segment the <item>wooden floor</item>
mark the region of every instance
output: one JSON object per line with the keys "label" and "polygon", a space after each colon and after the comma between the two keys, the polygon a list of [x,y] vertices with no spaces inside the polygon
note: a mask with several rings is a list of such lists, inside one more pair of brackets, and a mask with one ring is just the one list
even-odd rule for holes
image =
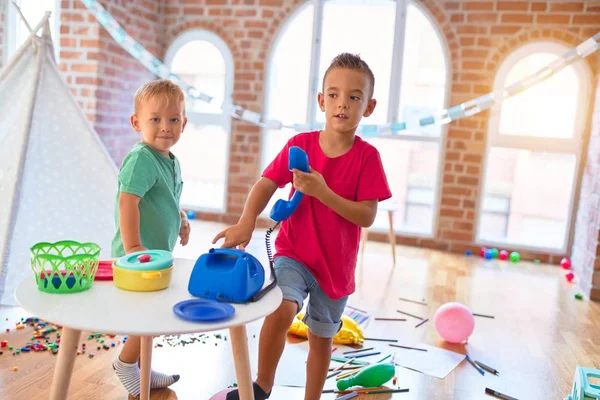
{"label": "wooden floor", "polygon": [[[535,265],[523,262],[516,264],[397,246],[397,266],[392,266],[389,244],[368,242],[361,265],[357,271],[357,289],[348,304],[369,311],[372,315],[399,317],[395,310],[399,309],[425,317],[432,317],[436,309],[445,302],[456,301],[469,305],[473,312],[494,315],[495,319],[477,318],[475,330],[467,345],[449,345],[442,341],[431,321],[418,328],[413,327],[419,321],[410,318],[407,322],[372,321],[366,328],[370,336],[395,337],[403,344],[412,345],[422,342],[464,353],[486,362],[500,371],[500,376],[480,375],[464,361],[444,379],[439,379],[397,366],[398,387],[411,389],[408,393],[358,397],[372,400],[393,399],[485,399],[485,387],[490,387],[522,400],[551,399],[564,399],[570,391],[576,365],[600,368],[600,305],[586,300],[580,301],[572,297],[578,288],[564,279],[562,270],[553,266]],[[170,389],[152,392],[152,399],[206,400],[214,393],[232,384],[235,380],[227,332],[215,332],[192,344],[156,347],[153,359],[153,368],[162,372],[179,373],[182,379]],[[0,398],[4,400],[47,399],[56,357],[48,352],[23,354],[16,356],[5,350],[0,357]],[[93,358],[83,355],[77,357],[69,399],[111,400],[128,398],[126,392],[120,385],[110,366],[120,347],[97,351],[95,341],[88,341],[85,333],[82,338]],[[175,250],[176,256],[196,258],[211,246],[210,241],[222,225],[194,221],[191,244]],[[30,338],[31,328],[21,331],[14,331],[14,322],[29,315],[17,308],[0,309],[0,339],[22,347]],[[303,400],[302,388],[275,387],[271,399]],[[262,320],[248,325],[249,343],[254,372],[256,367],[258,334]],[[258,232],[249,249],[264,261],[263,235]],[[400,301],[398,297],[426,300],[428,307]],[[324,395],[322,399],[332,399],[334,395]],[[18,366],[18,372],[12,371],[12,366]],[[157,338],[155,344],[165,342]]]}

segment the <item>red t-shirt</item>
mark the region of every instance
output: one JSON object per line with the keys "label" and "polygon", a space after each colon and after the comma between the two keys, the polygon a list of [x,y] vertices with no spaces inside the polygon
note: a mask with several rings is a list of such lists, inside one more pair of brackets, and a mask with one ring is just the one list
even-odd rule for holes
{"label": "red t-shirt", "polygon": [[[300,262],[311,272],[324,292],[332,299],[338,299],[353,293],[355,289],[355,270],[361,232],[361,227],[345,219],[312,196],[304,196],[295,212],[287,219],[283,221],[275,242],[276,250],[275,256],[287,256]],[[338,157],[330,158],[323,153],[319,143],[319,131],[297,134],[292,138],[264,171],[262,176],[275,182],[280,188],[293,181],[293,174],[288,169],[288,154],[290,146],[298,146],[307,153],[310,166],[322,174],[328,187],[341,196],[352,201],[383,200],[390,198],[391,194],[379,153],[375,147],[356,136],[352,147],[348,152]],[[288,198],[292,197],[294,190],[293,185]]]}

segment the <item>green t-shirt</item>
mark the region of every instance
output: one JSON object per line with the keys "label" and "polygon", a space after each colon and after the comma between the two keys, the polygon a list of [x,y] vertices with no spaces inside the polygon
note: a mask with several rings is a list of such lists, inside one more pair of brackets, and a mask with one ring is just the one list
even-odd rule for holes
{"label": "green t-shirt", "polygon": [[171,152],[169,159],[163,156],[144,143],[137,143],[129,154],[124,158],[118,177],[118,186],[115,210],[116,233],[112,242],[112,257],[121,257],[125,255],[119,223],[119,195],[123,192],[133,194],[141,198],[139,204],[141,245],[149,249],[159,249],[169,251],[173,251],[177,241],[181,223],[180,208],[179,204],[183,185],[179,161]]}

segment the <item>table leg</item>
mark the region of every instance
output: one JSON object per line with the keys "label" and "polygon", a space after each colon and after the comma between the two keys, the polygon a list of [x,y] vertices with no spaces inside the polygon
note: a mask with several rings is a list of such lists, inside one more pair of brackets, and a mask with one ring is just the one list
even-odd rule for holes
{"label": "table leg", "polygon": [[140,370],[140,400],[149,400],[150,394],[150,388],[151,366],[152,354],[153,336],[142,336],[141,339]]}
{"label": "table leg", "polygon": [[238,386],[239,396],[240,400],[254,400],[250,363],[247,338],[247,334],[245,325],[242,325],[230,328],[231,342]]}
{"label": "table leg", "polygon": [[62,330],[60,348],[58,355],[52,382],[50,396],[50,400],[66,400],[75,360],[81,332],[80,330],[69,328],[65,326]]}

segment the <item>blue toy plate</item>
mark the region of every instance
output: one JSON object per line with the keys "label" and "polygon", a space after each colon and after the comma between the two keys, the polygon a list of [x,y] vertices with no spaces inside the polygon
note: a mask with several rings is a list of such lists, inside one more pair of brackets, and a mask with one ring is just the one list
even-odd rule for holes
{"label": "blue toy plate", "polygon": [[235,312],[235,308],[229,304],[205,299],[191,299],[177,303],[173,308],[174,313],[182,319],[194,322],[214,322],[223,321],[231,318]]}

